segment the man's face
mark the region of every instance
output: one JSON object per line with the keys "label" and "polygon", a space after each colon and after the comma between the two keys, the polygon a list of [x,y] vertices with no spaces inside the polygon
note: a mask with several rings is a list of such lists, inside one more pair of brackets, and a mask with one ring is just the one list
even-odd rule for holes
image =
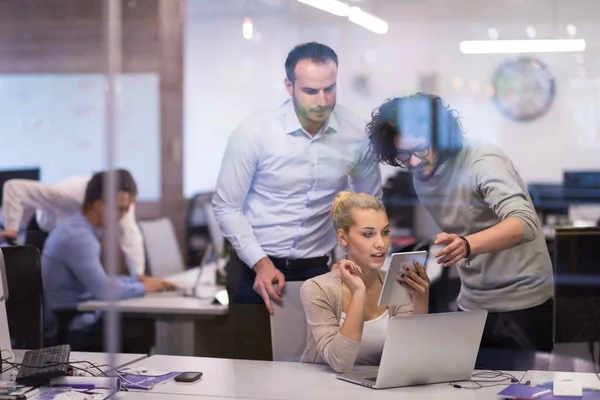
{"label": "man's face", "polygon": [[336,103],[336,89],[337,67],[334,61],[329,60],[323,63],[316,63],[309,59],[302,59],[297,64],[295,68],[295,82],[291,82],[286,78],[286,88],[288,92],[293,98],[295,108],[300,117],[310,123],[320,126],[327,120],[333,109]]}
{"label": "man's face", "polygon": [[[129,210],[130,207],[134,200],[133,196],[129,193],[119,191],[117,194],[116,214],[118,220],[122,219]],[[103,201],[98,201],[95,206],[96,211],[99,215],[99,219],[102,225],[104,223],[105,213],[106,212],[105,205]]]}
{"label": "man's face", "polygon": [[438,159],[436,151],[432,148],[428,138],[424,137],[419,137],[407,135],[396,135],[395,141],[398,157],[402,162],[405,168],[414,175],[417,179],[426,180],[432,176],[436,168]]}

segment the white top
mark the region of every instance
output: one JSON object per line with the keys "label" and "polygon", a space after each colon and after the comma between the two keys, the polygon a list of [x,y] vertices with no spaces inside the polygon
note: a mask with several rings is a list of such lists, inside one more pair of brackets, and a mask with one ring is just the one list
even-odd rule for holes
{"label": "white top", "polygon": [[[3,192],[2,212],[6,229],[17,231],[21,228],[26,228],[28,222],[35,213],[37,223],[42,230],[49,232],[63,219],[73,214],[81,209],[85,196],[85,192],[90,176],[86,177],[73,177],[54,184],[44,184],[35,180],[16,179],[5,181]],[[119,223],[119,242],[129,269],[132,274],[140,275],[144,273],[145,267],[144,239],[135,219],[135,204],[132,204],[129,210]]]}
{"label": "white top", "polygon": [[[387,309],[382,314],[373,320],[365,321],[364,324],[362,338],[359,352],[354,365],[379,365],[380,363],[386,336],[387,335],[389,320],[389,314]],[[346,315],[343,311],[340,317],[340,327],[343,323]]]}

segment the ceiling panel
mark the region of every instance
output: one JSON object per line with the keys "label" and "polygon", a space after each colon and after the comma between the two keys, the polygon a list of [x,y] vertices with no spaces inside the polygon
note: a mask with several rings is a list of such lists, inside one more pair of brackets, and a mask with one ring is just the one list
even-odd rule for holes
{"label": "ceiling panel", "polygon": [[294,0],[187,0],[187,8],[188,16],[193,17],[222,16],[228,15],[233,16],[249,14],[254,15],[269,14],[284,11],[286,6]]}

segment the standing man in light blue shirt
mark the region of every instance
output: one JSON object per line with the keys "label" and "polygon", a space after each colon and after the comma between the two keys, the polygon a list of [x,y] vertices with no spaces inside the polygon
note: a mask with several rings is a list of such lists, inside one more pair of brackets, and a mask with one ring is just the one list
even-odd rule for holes
{"label": "standing man in light blue shirt", "polygon": [[286,280],[302,281],[329,271],[328,256],[336,245],[336,237],[328,215],[336,194],[351,185],[355,191],[369,193],[381,199],[381,172],[371,152],[363,123],[350,111],[336,104],[338,57],[328,46],[312,42],[296,46],[289,54],[285,63],[286,73],[285,86],[291,98],[275,110],[261,112],[243,121],[230,137],[223,160],[213,201],[215,216],[224,235],[235,250],[227,266],[227,285],[230,301],[229,316],[233,337],[234,358],[272,360],[269,314],[272,310],[271,299],[280,302]]}

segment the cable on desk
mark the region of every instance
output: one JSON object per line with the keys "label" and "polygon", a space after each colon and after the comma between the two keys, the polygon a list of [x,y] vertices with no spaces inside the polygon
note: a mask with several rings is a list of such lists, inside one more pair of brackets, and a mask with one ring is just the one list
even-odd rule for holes
{"label": "cable on desk", "polygon": [[[141,385],[137,383],[130,381],[123,376],[117,369],[109,365],[103,364],[105,365],[100,365],[100,367],[108,367],[110,368],[124,381],[139,388],[145,389],[149,389],[148,390],[152,388],[152,386],[147,386]],[[126,388],[125,388],[126,390],[128,389]]]}
{"label": "cable on desk", "polygon": [[[501,386],[506,386],[515,383],[520,383],[520,380],[510,373],[493,370],[473,374],[471,379],[463,381],[459,381],[449,382],[448,384],[457,389],[473,390],[477,390],[488,387]],[[460,382],[472,383],[477,386],[465,386],[460,384]],[[472,379],[474,378],[482,378],[480,379]],[[492,384],[485,384],[490,383]]]}
{"label": "cable on desk", "polygon": [[[11,349],[3,349],[1,350],[0,351],[0,358],[2,354],[2,353],[7,352],[10,354],[10,360],[15,360],[15,356]],[[4,358],[1,359],[4,360]]]}
{"label": "cable on desk", "polygon": [[[11,367],[1,372],[5,372],[13,368],[19,369],[20,367],[37,368],[43,368],[56,366],[63,365],[67,365],[73,369],[82,371],[91,375],[94,377],[99,376],[90,372],[88,368],[81,368],[72,364],[80,364],[85,363],[98,370],[103,376],[108,377],[108,375],[99,367],[107,366],[114,370],[121,379],[129,383],[137,386],[141,388],[149,389],[150,387],[139,385],[129,381],[122,376],[121,375],[116,368],[108,365],[101,365],[99,366],[89,361],[73,361],[47,364],[43,366],[31,366],[21,363],[11,362],[6,359],[2,359],[3,363],[11,364]],[[128,389],[121,385],[121,390],[128,391]]]}

